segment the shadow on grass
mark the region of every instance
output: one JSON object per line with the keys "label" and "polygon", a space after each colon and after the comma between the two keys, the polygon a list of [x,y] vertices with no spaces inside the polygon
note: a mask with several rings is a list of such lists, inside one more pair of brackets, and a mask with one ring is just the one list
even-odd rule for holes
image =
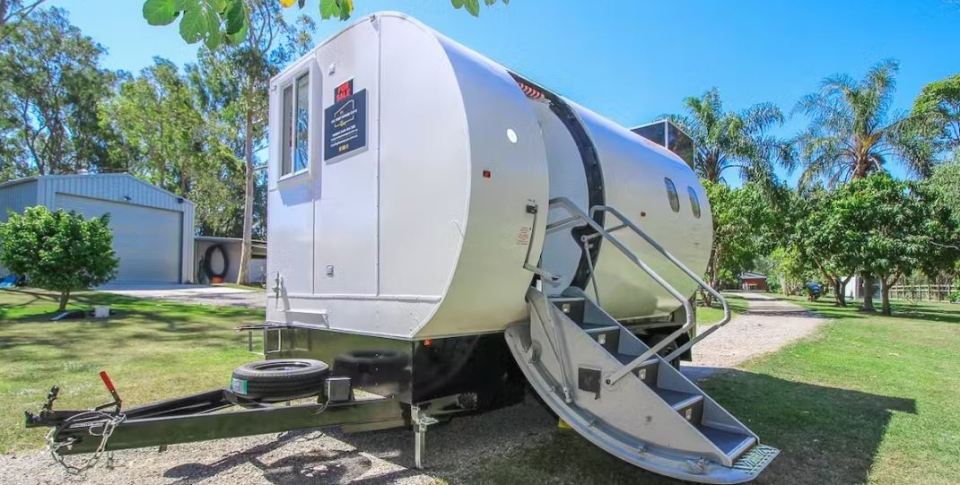
{"label": "shadow on grass", "polygon": [[875,318],[906,318],[929,321],[956,324],[960,324],[960,305],[947,303],[923,302],[910,302],[902,300],[891,300],[892,316],[882,315],[879,311],[880,306],[879,301],[875,302],[877,312],[866,312],[860,310],[861,301],[848,301],[846,307],[837,305],[831,298],[825,297],[813,302],[798,298],[781,298],[786,301],[790,301],[803,306],[824,317],[831,318],[852,318],[856,319]]}
{"label": "shadow on grass", "polygon": [[[755,483],[865,483],[881,442],[894,412],[916,413],[915,400],[869,394],[856,391],[788,381],[765,375],[729,370],[702,383],[707,392],[761,437],[761,441],[782,448],[782,453]],[[553,482],[610,484],[615,483],[678,483],[673,480],[638,469],[600,450],[574,432],[554,433],[546,443],[534,446],[515,455],[492,461],[467,482],[504,484]],[[644,414],[638,409],[638,420]]]}

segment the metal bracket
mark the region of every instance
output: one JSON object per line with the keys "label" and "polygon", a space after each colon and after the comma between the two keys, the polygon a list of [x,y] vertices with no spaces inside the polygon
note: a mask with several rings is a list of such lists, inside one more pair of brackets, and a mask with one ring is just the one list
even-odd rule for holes
{"label": "metal bracket", "polygon": [[414,456],[415,466],[418,470],[423,468],[422,460],[425,452],[426,440],[426,433],[429,426],[438,423],[437,419],[422,412],[419,406],[411,406],[411,416],[413,423],[415,438],[415,445]]}

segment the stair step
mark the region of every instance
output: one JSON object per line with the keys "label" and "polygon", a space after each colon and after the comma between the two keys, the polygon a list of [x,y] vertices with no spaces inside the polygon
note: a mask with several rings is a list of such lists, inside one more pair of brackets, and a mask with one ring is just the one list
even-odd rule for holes
{"label": "stair step", "polygon": [[703,400],[703,395],[699,394],[695,394],[677,391],[657,387],[652,389],[675,410],[680,411],[693,405]]}
{"label": "stair step", "polygon": [[549,301],[554,304],[559,303],[568,303],[583,302],[585,297],[571,297],[561,296],[559,297],[549,297]]}
{"label": "stair step", "polygon": [[677,391],[656,387],[652,389],[666,402],[685,419],[694,424],[699,424],[702,418],[703,410],[703,395]]}
{"label": "stair step", "polygon": [[747,435],[725,431],[708,426],[700,425],[697,427],[700,432],[712,442],[732,460],[736,460],[739,456],[743,454],[755,444],[757,440],[754,436]]}
{"label": "stair step", "polygon": [[619,331],[621,327],[612,325],[608,326],[590,324],[586,323],[581,326],[587,334],[605,333],[606,332]]}
{"label": "stair step", "polygon": [[[655,387],[657,383],[657,367],[659,360],[655,357],[645,361],[632,371],[633,373],[643,381],[651,388]],[[639,356],[617,353],[613,355],[623,364],[626,364],[632,361]]]}

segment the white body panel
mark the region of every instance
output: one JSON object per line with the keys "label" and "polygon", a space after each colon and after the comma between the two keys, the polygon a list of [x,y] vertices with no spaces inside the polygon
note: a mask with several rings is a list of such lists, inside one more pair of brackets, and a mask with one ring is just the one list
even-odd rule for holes
{"label": "white body panel", "polygon": [[[586,207],[588,196],[583,166],[574,140],[547,106],[527,99],[508,70],[400,14],[370,15],[327,41],[274,79],[271,94],[271,139],[268,206],[268,321],[315,324],[338,331],[404,338],[426,338],[502,331],[510,323],[528,318],[524,296],[533,276],[523,263],[537,264],[544,251],[543,266],[561,275],[568,286],[580,259],[580,249],[568,232],[544,238],[549,198],[565,196]],[[662,178],[672,176],[684,197],[688,184],[703,194],[693,174],[677,157],[582,109],[576,108],[599,154],[610,203],[632,216],[643,209],[649,214],[639,222],[663,224],[651,232],[693,269],[702,270],[709,252],[710,216],[703,195],[704,218],[694,225],[687,201],[680,213],[657,213],[669,209]],[[622,316],[647,316],[677,308],[638,271],[614,260],[613,247],[602,246],[598,276],[603,302]],[[309,162],[302,172],[283,175],[284,89],[309,73]],[[366,112],[345,126],[358,128],[365,143],[339,145],[336,157],[324,159],[325,131],[335,119],[324,114],[356,99],[365,90]],[[336,88],[349,85],[350,98],[335,97]]]}

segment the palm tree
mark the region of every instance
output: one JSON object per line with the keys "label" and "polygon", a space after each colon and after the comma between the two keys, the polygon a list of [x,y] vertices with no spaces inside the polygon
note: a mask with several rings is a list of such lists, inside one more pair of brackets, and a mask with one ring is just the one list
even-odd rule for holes
{"label": "palm tree", "polygon": [[[917,130],[906,116],[889,114],[895,87],[895,79],[899,66],[895,60],[885,60],[872,67],[863,79],[858,81],[845,74],[837,74],[823,80],[819,91],[803,97],[793,109],[810,117],[810,127],[798,137],[799,161],[805,166],[799,181],[801,188],[825,181],[831,187],[852,180],[864,178],[871,173],[884,171],[891,158],[897,158],[913,173],[926,176],[930,170],[929,158],[920,155]],[[873,275],[862,271],[862,277],[865,288],[863,310],[874,311],[872,297]]]}
{"label": "palm tree", "polygon": [[[895,76],[899,69],[897,61],[885,60],[870,69],[863,79],[855,80],[844,74],[837,74],[823,80],[819,91],[803,97],[794,108],[794,113],[803,113],[810,118],[809,128],[798,137],[799,161],[804,168],[800,178],[801,188],[825,181],[831,187],[850,180],[862,178],[873,172],[883,171],[893,156],[898,158],[915,174],[926,175],[930,170],[928,158],[915,156],[915,144],[911,139],[905,116],[889,114],[895,86]],[[788,168],[792,170],[795,164],[788,164]]]}
{"label": "palm tree", "polygon": [[694,159],[694,168],[700,177],[714,183],[724,182],[725,171],[738,170],[742,178],[753,180],[771,180],[773,173],[773,161],[791,161],[789,144],[768,134],[771,128],[783,124],[784,117],[780,109],[770,103],[756,104],[740,112],[724,112],[718,89],[713,88],[699,97],[689,97],[684,100],[686,114],[665,116],[693,138],[696,148]]}

